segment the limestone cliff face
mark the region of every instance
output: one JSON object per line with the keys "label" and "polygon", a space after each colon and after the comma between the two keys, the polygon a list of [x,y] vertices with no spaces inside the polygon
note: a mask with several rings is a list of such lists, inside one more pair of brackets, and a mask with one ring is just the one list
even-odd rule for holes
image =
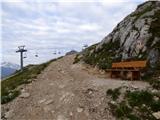
{"label": "limestone cliff face", "polygon": [[99,43],[89,47],[89,48],[85,49],[81,54],[76,57],[76,59],[82,60],[87,63],[96,66],[103,69],[110,68],[113,61],[119,61],[131,59],[134,60],[143,60],[147,59],[149,62],[151,67],[156,67],[157,63],[159,62],[160,56],[160,1],[148,1],[138,6],[136,10],[132,13],[126,17],[114,28],[112,32],[108,35]]}

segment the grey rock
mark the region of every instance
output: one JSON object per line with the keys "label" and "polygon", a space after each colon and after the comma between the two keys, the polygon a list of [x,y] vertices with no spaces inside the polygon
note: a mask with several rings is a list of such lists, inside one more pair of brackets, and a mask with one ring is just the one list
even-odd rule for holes
{"label": "grey rock", "polygon": [[[107,51],[109,51],[115,53],[115,56],[120,56],[120,60],[118,59],[119,61],[123,61],[123,60],[135,58],[142,59],[146,59],[150,63],[151,67],[155,67],[157,62],[160,58],[160,52],[154,47],[155,43],[156,45],[160,39],[160,38],[153,33],[150,29],[152,26],[154,22],[154,24],[158,24],[160,23],[155,23],[155,12],[157,15],[160,9],[160,2],[158,1],[147,1],[139,6],[135,11],[123,19],[113,30],[110,34],[103,38],[101,42],[95,45],[95,47],[88,49],[86,53],[84,54],[85,50],[82,54],[86,55],[84,57],[90,56],[91,53],[94,53],[91,55],[95,56],[99,56],[98,52],[105,52],[105,45],[110,43],[114,43],[115,41],[119,41],[120,43],[120,47],[115,50],[111,49]],[[105,61],[103,58],[98,60],[94,64],[95,66],[103,60]],[[111,59],[115,58],[116,60],[116,57],[111,58]],[[82,59],[83,61],[83,56]]]}
{"label": "grey rock", "polygon": [[38,103],[40,104],[45,102],[47,100],[45,99],[41,99],[43,100],[39,100]]}
{"label": "grey rock", "polygon": [[22,92],[20,96],[22,98],[27,98],[31,95],[30,94],[26,92]]}
{"label": "grey rock", "polygon": [[113,105],[114,105],[118,104],[114,101],[111,101],[109,102]]}
{"label": "grey rock", "polygon": [[156,112],[155,111],[152,115],[158,120],[160,119],[160,111]]}
{"label": "grey rock", "polygon": [[52,99],[49,100],[44,103],[47,105],[48,105],[54,102],[53,101]]}
{"label": "grey rock", "polygon": [[9,111],[5,113],[5,118],[10,118],[12,116],[13,112],[13,110],[9,110]]}
{"label": "grey rock", "polygon": [[79,113],[83,111],[83,107],[78,107],[77,110],[78,114]]}

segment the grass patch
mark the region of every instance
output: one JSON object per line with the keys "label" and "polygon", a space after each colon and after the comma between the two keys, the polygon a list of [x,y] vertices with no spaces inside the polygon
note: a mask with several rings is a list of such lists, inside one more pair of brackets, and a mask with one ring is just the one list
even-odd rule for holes
{"label": "grass patch", "polygon": [[20,71],[16,72],[15,75],[12,76],[2,81],[1,82],[1,104],[4,104],[11,101],[12,100],[20,94],[20,91],[16,90],[17,87],[23,84],[27,84],[31,82],[31,79],[36,78],[38,74],[40,74],[51,62],[56,61],[56,60],[61,58],[62,57],[55,59],[54,59],[48,62],[38,65],[28,65],[27,68],[26,66],[22,72]]}
{"label": "grass patch", "polygon": [[115,112],[115,114],[118,118],[127,117],[130,113],[132,111],[131,108],[128,107],[124,101],[123,101],[120,103],[119,104],[116,109]]}
{"label": "grass patch", "polygon": [[79,58],[79,54],[78,53],[74,59],[73,65],[74,64],[78,63],[81,59]]}
{"label": "grass patch", "polygon": [[[118,119],[122,119],[137,120],[144,120],[148,119],[149,120],[156,120],[156,118],[151,114],[154,112],[160,111],[160,95],[159,97],[158,93],[151,93],[151,92],[146,90],[142,90],[138,91],[139,90],[134,91],[126,90],[125,92],[124,90],[124,95],[122,99],[116,99],[114,104],[110,102],[108,104],[110,108],[113,115]],[[107,91],[107,95],[113,95],[114,92],[112,91],[117,91],[118,88],[115,89],[117,90],[113,89],[115,90],[110,89]],[[154,98],[157,97],[157,99]]]}
{"label": "grass patch", "polygon": [[149,103],[153,100],[153,96],[150,92],[146,91],[136,91],[130,92],[130,90],[127,94],[127,98],[130,105],[133,106],[139,106],[143,104],[148,104],[146,105],[151,104]]}
{"label": "grass patch", "polygon": [[104,69],[111,68],[111,65],[114,60],[114,62],[117,61],[121,60],[121,57],[119,53],[118,55],[120,56],[114,57],[118,54],[117,53],[120,49],[120,40],[118,39],[114,41],[110,40],[109,42],[102,45],[101,48],[96,48],[96,45],[94,45],[88,48],[82,53],[83,55],[82,60],[86,63],[90,65],[99,67],[100,69]]}
{"label": "grass patch", "polygon": [[150,82],[149,82],[151,86],[155,89],[160,90],[160,81],[158,80],[150,80]]}
{"label": "grass patch", "polygon": [[113,90],[112,89],[108,89],[106,93],[106,94],[111,96],[113,100],[119,99],[118,98],[121,93],[120,94],[120,89],[122,88],[117,88]]}

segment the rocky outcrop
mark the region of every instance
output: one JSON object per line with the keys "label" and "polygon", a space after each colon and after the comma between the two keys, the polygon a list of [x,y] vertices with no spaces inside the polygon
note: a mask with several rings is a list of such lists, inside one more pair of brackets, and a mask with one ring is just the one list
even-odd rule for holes
{"label": "rocky outcrop", "polygon": [[148,1],[138,6],[136,10],[132,13],[126,17],[115,27],[111,33],[107,36],[99,43],[91,46],[84,50],[81,54],[76,57],[76,61],[78,59],[82,60],[91,65],[98,66],[98,67],[103,69],[110,68],[113,61],[118,61],[131,60],[129,59],[136,60],[148,60],[149,64],[151,68],[155,68],[160,62],[160,2],[158,1]]}
{"label": "rocky outcrop", "polygon": [[74,50],[72,50],[68,52],[67,51],[66,55],[70,55],[75,54],[78,52]]}

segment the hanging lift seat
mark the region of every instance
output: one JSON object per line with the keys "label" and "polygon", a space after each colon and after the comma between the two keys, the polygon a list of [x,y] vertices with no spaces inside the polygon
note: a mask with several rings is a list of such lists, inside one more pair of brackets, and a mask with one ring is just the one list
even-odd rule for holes
{"label": "hanging lift seat", "polygon": [[141,78],[141,72],[146,66],[147,62],[146,60],[144,61],[134,61],[124,62],[120,62],[112,63],[112,67],[111,69],[107,69],[107,72],[110,72],[110,77],[113,78],[129,79],[134,80],[140,80]]}

